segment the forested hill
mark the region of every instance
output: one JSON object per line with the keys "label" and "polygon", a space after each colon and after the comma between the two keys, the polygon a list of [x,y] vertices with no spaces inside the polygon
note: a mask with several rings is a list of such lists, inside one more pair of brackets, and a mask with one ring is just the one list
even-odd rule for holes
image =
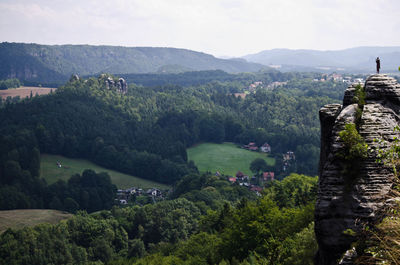
{"label": "forested hill", "polygon": [[[319,135],[318,109],[329,102],[336,102],[342,97],[345,84],[332,81],[314,82],[315,74],[261,73],[253,74],[239,74],[230,82],[214,82],[202,85],[184,87],[173,85],[147,87],[131,84],[127,92],[123,93],[106,86],[107,75],[89,79],[75,78],[49,95],[27,98],[15,103],[10,100],[0,101],[0,209],[29,208],[43,208],[66,209],[70,207],[92,211],[111,206],[105,201],[89,205],[74,192],[76,184],[95,177],[90,171],[70,183],[47,185],[39,178],[40,153],[56,154],[74,158],[85,158],[99,165],[138,177],[168,184],[174,184],[186,175],[197,171],[195,166],[187,157],[187,148],[202,142],[234,142],[238,144],[253,142],[260,146],[266,142],[270,144],[277,161],[273,169],[277,178],[292,172],[316,174],[320,142]],[[282,154],[292,149],[296,154],[296,164],[282,173]],[[273,89],[263,84],[253,92],[247,91],[255,79],[264,84],[288,80],[285,86]],[[98,190],[112,190],[105,177],[99,176],[106,185],[99,186]],[[237,97],[231,93],[248,92],[245,98]],[[60,188],[67,191],[61,194]]]}
{"label": "forested hill", "polygon": [[64,83],[71,74],[87,75],[96,74],[104,72],[121,74],[134,73],[142,73],[159,72],[163,73],[206,70],[214,70],[219,69],[231,73],[256,71],[268,67],[255,63],[249,63],[244,60],[234,60],[218,59],[211,55],[184,49],[168,48],[140,47],[102,46],[78,45],[47,45],[16,43],[9,43],[5,42],[0,44],[0,79],[15,78],[25,81],[41,83]]}

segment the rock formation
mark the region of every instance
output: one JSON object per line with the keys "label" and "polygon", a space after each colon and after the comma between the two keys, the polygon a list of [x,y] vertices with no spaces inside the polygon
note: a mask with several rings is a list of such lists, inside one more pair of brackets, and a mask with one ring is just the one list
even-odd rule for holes
{"label": "rock formation", "polygon": [[[366,94],[364,107],[360,119],[356,117],[358,105],[353,102],[355,91],[355,85],[349,86],[344,95],[343,105],[337,104],[325,105],[320,111],[321,133],[321,144],[318,197],[315,210],[315,228],[316,236],[319,246],[319,250],[316,256],[316,264],[352,264],[352,260],[356,255],[351,248],[351,243],[357,240],[357,234],[366,225],[371,225],[382,217],[383,212],[390,201],[390,192],[393,187],[394,175],[390,167],[376,162],[376,152],[370,151],[365,159],[359,159],[353,166],[338,154],[343,152],[344,145],[339,136],[339,132],[343,130],[346,123],[355,123],[359,125],[358,131],[368,145],[370,150],[377,148],[379,144],[373,139],[382,139],[390,142],[396,134],[393,129],[400,124],[400,86],[395,79],[381,74],[369,76],[364,86]],[[350,176],[346,168],[357,167],[356,173]]]}
{"label": "rock formation", "polygon": [[99,79],[104,80],[105,85],[107,90],[116,90],[121,93],[125,94],[127,92],[128,88],[128,86],[126,80],[122,78],[119,78],[117,81],[112,78],[113,77],[106,75],[108,74],[104,74],[100,75]]}

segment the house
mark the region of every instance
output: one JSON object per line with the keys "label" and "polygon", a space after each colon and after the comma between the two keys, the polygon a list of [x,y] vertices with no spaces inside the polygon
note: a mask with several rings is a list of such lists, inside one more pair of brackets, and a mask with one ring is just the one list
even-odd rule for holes
{"label": "house", "polygon": [[273,82],[268,85],[267,88],[273,89],[278,87],[283,86],[287,84],[287,80],[286,82]]}
{"label": "house", "polygon": [[247,95],[246,93],[234,93],[233,96],[234,94],[235,98],[239,98],[239,97],[243,99],[245,99]]}
{"label": "house", "polygon": [[150,196],[161,196],[161,192],[160,190],[155,188],[150,188],[152,189],[148,189],[146,193]]}
{"label": "house", "polygon": [[244,175],[241,171],[238,171],[236,174],[236,178],[243,179]]}
{"label": "house", "polygon": [[247,145],[242,146],[242,148],[253,151],[257,151],[258,149],[257,145],[255,144],[257,143],[251,142]]}
{"label": "house", "polygon": [[274,179],[274,172],[263,172],[262,180],[265,182],[268,181],[273,181]]}
{"label": "house", "polygon": [[271,148],[269,144],[268,143],[264,143],[260,148],[261,153],[262,152],[269,153],[271,152]]}
{"label": "house", "polygon": [[255,89],[256,88],[259,86],[261,86],[263,83],[260,81],[256,81],[249,85],[248,90],[249,88],[249,91],[253,92]]}
{"label": "house", "polygon": [[238,180],[237,179],[236,177],[229,177],[228,180],[230,182],[233,184],[234,183]]}
{"label": "house", "polygon": [[287,151],[286,154],[283,154],[283,159],[284,161],[295,160],[295,155],[293,151]]}
{"label": "house", "polygon": [[262,188],[258,186],[253,185],[250,189],[250,190],[260,192],[262,192]]}
{"label": "house", "polygon": [[261,187],[253,185],[254,186],[251,186],[250,190],[254,192],[259,196],[261,196],[261,193],[263,189]]}
{"label": "house", "polygon": [[248,150],[255,151],[259,150],[258,149],[258,147],[256,146],[251,146],[253,147],[249,147]]}
{"label": "house", "polygon": [[335,73],[331,75],[331,77],[334,81],[339,82],[337,81],[342,81],[343,79],[342,75]]}

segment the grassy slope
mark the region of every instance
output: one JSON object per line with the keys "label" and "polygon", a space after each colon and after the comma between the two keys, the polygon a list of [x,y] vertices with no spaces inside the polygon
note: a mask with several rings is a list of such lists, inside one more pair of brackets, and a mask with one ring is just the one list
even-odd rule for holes
{"label": "grassy slope", "polygon": [[22,210],[12,210],[0,211],[0,234],[9,228],[19,229],[25,227],[30,226],[34,226],[41,223],[47,223],[54,224],[64,219],[71,218],[72,214],[55,210],[37,209],[24,209]]}
{"label": "grassy slope", "polygon": [[[110,176],[113,183],[119,188],[125,188],[134,187],[147,188],[156,187],[162,189],[168,189],[168,186],[163,184],[139,178],[112,170],[104,168],[86,160],[80,159],[72,159],[61,156],[55,155],[42,154],[41,157],[41,167],[40,171],[41,177],[45,178],[45,179],[50,185],[60,179],[67,181],[72,175],[77,173],[81,174],[85,169],[91,169],[97,172],[107,172]],[[58,168],[56,164],[58,160],[64,167]]]}
{"label": "grassy slope", "polygon": [[216,144],[212,143],[203,143],[188,149],[188,158],[194,161],[201,172],[210,171],[214,173],[218,170],[220,172],[227,175],[235,175],[238,170],[239,170],[248,175],[252,174],[249,168],[251,162],[257,158],[262,158],[266,160],[268,165],[274,165],[275,161],[273,158],[269,157],[264,153],[254,152],[239,148],[233,143]]}
{"label": "grassy slope", "polygon": [[26,97],[29,97],[32,90],[32,95],[35,96],[36,94],[40,95],[44,95],[49,94],[52,89],[53,93],[56,89],[56,88],[36,87],[29,87],[21,86],[23,87],[13,89],[1,90],[0,91],[0,97],[4,98],[5,100],[8,96],[13,97],[20,96],[21,100],[22,99]]}

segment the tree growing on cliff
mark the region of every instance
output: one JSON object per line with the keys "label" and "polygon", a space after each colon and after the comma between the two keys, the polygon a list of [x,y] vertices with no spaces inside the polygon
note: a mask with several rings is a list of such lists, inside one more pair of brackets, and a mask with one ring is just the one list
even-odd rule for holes
{"label": "tree growing on cliff", "polygon": [[340,156],[349,161],[354,161],[360,158],[367,158],[368,147],[361,135],[358,132],[354,123],[350,123],[345,125],[345,129],[339,132],[339,136],[344,145],[344,149]]}

